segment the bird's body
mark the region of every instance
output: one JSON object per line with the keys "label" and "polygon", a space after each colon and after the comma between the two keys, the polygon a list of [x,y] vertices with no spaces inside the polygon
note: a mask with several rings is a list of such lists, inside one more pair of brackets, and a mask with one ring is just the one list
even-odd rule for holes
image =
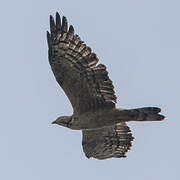
{"label": "bird's body", "polygon": [[62,18],[62,23],[58,13],[56,13],[56,24],[52,16],[50,16],[50,26],[51,34],[47,32],[48,45],[49,49],[49,62],[53,72],[57,81],[64,91],[72,104],[74,112],[72,116],[67,116],[59,117],[56,121],[52,122],[75,130],[82,130],[83,136],[83,150],[88,158],[93,157],[99,159],[105,159],[114,157],[118,158],[125,157],[125,153],[130,149],[133,138],[127,125],[126,122],[131,121],[159,121],[164,119],[164,116],[159,114],[161,108],[152,107],[138,108],[129,110],[116,108],[116,102],[117,98],[114,91],[114,87],[108,75],[105,65],[101,64],[96,65],[99,61],[96,54],[92,52],[90,47],[86,46],[79,36],[74,34],[74,30],[73,26],[68,27],[67,21],[65,17]]}
{"label": "bird's body", "polygon": [[[121,113],[121,111],[117,109],[105,109],[103,110],[94,111],[90,112],[86,112],[81,115],[78,116],[74,115],[72,117],[72,125],[69,127],[72,129],[83,130],[92,129],[96,129],[104,127],[111,126],[119,122],[125,122],[121,120],[123,117],[120,119]],[[123,116],[123,112],[122,115]],[[118,117],[119,115],[119,119]]]}
{"label": "bird's body", "polygon": [[[126,110],[115,108],[105,109],[101,109],[96,111],[92,111],[86,112],[78,116],[74,114],[71,116],[70,117],[69,126],[67,126],[71,129],[76,130],[86,130],[99,129],[105,127],[111,126],[115,124],[124,122],[133,121],[151,121],[162,120],[163,116],[158,114],[158,112],[161,110],[158,108],[153,107],[149,107],[147,108],[140,108],[136,109]],[[150,114],[148,113],[151,112]]]}

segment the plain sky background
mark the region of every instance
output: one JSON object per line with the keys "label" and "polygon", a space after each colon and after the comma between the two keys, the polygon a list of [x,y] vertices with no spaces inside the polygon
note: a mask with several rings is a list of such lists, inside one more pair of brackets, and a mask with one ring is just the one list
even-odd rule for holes
{"label": "plain sky background", "polygon": [[[180,174],[180,133],[180,82],[180,1],[170,0],[113,0],[109,1],[95,0],[76,0],[72,1],[64,0],[31,0],[27,1],[23,0],[10,1],[6,0],[0,2],[0,46],[1,50],[0,61],[0,80],[1,84],[0,103],[1,114],[0,137],[0,180],[50,180],[69,179],[88,180],[97,179],[152,180],[156,179],[161,180],[180,180]],[[59,126],[51,125],[51,122],[61,115],[71,115],[72,109],[70,103],[62,90],[56,82],[49,65],[48,60],[46,36],[46,30],[49,30],[49,14],[55,15],[57,11],[66,16],[69,23],[73,25],[76,32],[96,53],[102,63],[107,66],[110,77],[113,81],[118,99],[118,107],[131,108],[149,106],[157,106],[162,108],[162,113],[167,117],[164,122],[128,123],[135,138],[132,149],[127,154],[127,159],[113,159],[102,161],[92,159],[88,160],[82,151],[80,131],[72,131]]]}

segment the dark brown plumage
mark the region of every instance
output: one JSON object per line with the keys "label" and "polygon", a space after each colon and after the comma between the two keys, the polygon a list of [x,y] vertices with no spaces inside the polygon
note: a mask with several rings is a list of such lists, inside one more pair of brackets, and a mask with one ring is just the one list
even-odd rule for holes
{"label": "dark brown plumage", "polygon": [[115,107],[117,98],[114,91],[114,87],[109,77],[105,65],[101,64],[97,64],[99,60],[96,55],[80,38],[78,35],[74,34],[74,29],[72,25],[68,26],[67,20],[63,15],[61,23],[60,15],[56,12],[56,23],[51,15],[50,18],[50,32],[52,33],[47,32],[47,36],[49,51],[49,62],[56,79],[59,84],[65,92],[73,107],[74,112],[72,116],[67,116],[59,117],[54,123],[73,129],[82,130],[83,134],[83,150],[88,158],[93,157],[99,159],[104,159],[114,157],[118,158],[125,157],[125,153],[130,149],[133,138],[128,127],[125,122],[128,121],[156,121],[163,120],[165,117],[159,114],[160,110],[159,108],[153,107],[142,108],[127,110],[119,109]]}
{"label": "dark brown plumage", "polygon": [[131,147],[132,143],[130,142],[134,139],[128,126],[123,122],[121,123],[117,123],[116,125],[105,127],[99,130],[100,129],[88,130],[83,130],[83,139],[82,143],[85,154],[88,158],[93,157],[99,159],[105,159],[113,157],[118,158],[122,157],[126,157],[125,154]]}

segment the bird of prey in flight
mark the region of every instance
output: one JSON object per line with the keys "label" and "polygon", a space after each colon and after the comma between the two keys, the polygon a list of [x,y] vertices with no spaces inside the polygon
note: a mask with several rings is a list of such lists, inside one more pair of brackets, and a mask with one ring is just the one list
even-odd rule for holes
{"label": "bird of prey in flight", "polygon": [[79,36],[75,34],[74,29],[72,25],[68,26],[66,17],[60,17],[59,13],[56,13],[56,20],[50,15],[50,33],[47,32],[49,62],[57,82],[65,92],[73,107],[73,114],[70,116],[62,116],[56,119],[53,123],[75,130],[82,130],[82,142],[83,150],[87,158],[92,158],[101,159],[126,157],[126,152],[131,148],[133,137],[129,128],[126,124],[126,122],[133,121],[162,121],[165,117],[158,113],[162,110],[157,107],[148,107],[132,109],[121,109],[116,107],[117,98],[115,94],[113,84],[109,77],[108,72],[105,65],[101,64],[98,64],[98,59],[95,53],[81,40]]}

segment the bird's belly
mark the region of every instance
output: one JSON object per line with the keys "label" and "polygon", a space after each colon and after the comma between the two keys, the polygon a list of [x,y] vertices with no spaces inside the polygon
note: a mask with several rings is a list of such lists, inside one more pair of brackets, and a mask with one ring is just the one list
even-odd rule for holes
{"label": "bird's belly", "polygon": [[78,122],[74,122],[74,128],[77,127],[79,127],[79,129],[91,129],[102,128],[102,127],[114,125],[114,124],[118,122],[116,122],[116,118],[114,118],[114,113],[111,109],[111,111],[107,110],[109,111],[105,111],[89,112],[85,113],[79,116],[78,120],[76,121]]}

